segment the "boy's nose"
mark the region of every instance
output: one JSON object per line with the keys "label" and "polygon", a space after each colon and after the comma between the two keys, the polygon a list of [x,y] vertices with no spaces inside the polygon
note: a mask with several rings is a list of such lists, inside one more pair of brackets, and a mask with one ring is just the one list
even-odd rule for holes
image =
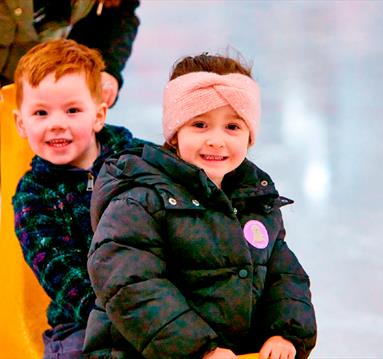
{"label": "boy's nose", "polygon": [[49,123],[49,129],[52,130],[58,130],[65,129],[67,126],[67,124],[64,118],[64,116],[60,115],[53,115],[50,120]]}

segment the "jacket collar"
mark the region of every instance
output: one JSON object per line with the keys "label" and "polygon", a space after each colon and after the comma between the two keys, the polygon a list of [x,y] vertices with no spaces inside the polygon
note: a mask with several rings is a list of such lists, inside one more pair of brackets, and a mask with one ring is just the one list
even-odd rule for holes
{"label": "jacket collar", "polygon": [[143,159],[166,175],[176,183],[178,183],[184,186],[194,193],[201,193],[201,190],[208,197],[217,190],[216,185],[208,178],[203,170],[180,159],[174,152],[167,150],[160,146],[146,145],[143,150],[142,157]]}
{"label": "jacket collar", "polygon": [[184,186],[194,193],[199,194],[203,193],[207,198],[216,197],[220,193],[224,192],[227,197],[232,198],[266,196],[270,196],[274,198],[278,197],[278,193],[271,178],[254,164],[246,159],[242,163],[237,169],[227,174],[224,178],[222,184],[222,191],[209,179],[203,170],[180,159],[175,153],[158,146],[146,145],[143,150],[142,157],[144,160],[160,170],[176,182]]}
{"label": "jacket collar", "polygon": [[[223,182],[224,190],[219,189],[206,175],[204,171],[197,167],[183,161],[174,153],[159,146],[145,143],[144,147],[134,148],[129,148],[117,155],[107,159],[95,184],[97,195],[92,197],[92,226],[96,225],[102,213],[112,198],[133,187],[155,187],[162,198],[165,205],[172,209],[202,209],[206,206],[211,206],[227,213],[234,213],[233,204],[237,207],[247,206],[249,202],[259,205],[265,203],[269,206],[279,196],[270,177],[249,161],[245,160],[236,170],[226,176]],[[172,198],[177,200],[177,206],[172,205]],[[258,201],[254,201],[254,197],[259,197]]]}

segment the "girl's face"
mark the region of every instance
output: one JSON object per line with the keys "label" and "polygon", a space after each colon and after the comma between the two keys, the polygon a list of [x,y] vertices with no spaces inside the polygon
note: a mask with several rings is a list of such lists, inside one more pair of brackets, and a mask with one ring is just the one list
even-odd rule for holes
{"label": "girl's face", "polygon": [[176,137],[172,144],[176,144],[179,156],[185,161],[203,169],[209,178],[220,188],[224,176],[238,167],[246,157],[249,145],[250,133],[249,129],[246,124],[232,108],[231,106],[227,105],[222,107],[209,111],[190,120],[178,130]]}
{"label": "girl's face", "polygon": [[53,73],[48,75],[36,87],[32,87],[26,80],[23,85],[23,99],[20,109],[16,113],[16,125],[21,136],[28,139],[31,149],[38,155],[49,162],[60,165],[67,164],[86,169],[90,167],[98,154],[97,142],[95,134],[101,130],[104,124],[106,112],[106,104],[97,104],[91,95],[83,73],[71,73],[63,76],[56,81]]}

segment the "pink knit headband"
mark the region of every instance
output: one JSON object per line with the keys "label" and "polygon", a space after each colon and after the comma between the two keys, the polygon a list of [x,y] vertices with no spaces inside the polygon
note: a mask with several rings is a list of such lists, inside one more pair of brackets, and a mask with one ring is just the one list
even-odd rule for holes
{"label": "pink knit headband", "polygon": [[170,141],[178,130],[181,127],[189,120],[197,116],[212,110],[229,104],[245,122],[250,130],[250,144],[254,143],[258,125],[260,118],[260,92],[257,83],[250,77],[237,73],[222,75],[210,72],[193,72],[178,77],[167,84],[164,91],[163,106],[163,131],[166,141]]}

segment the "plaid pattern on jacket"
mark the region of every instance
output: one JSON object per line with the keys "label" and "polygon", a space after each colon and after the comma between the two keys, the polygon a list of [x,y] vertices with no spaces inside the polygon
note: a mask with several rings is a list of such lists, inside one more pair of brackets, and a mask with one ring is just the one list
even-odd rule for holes
{"label": "plaid pattern on jacket", "polygon": [[[91,358],[134,358],[160,359],[201,358],[204,352],[217,346],[231,349],[237,354],[257,352],[267,338],[276,335],[281,335],[293,342],[297,350],[297,358],[306,358],[316,343],[316,324],[307,275],[285,241],[285,232],[280,207],[293,202],[279,196],[270,177],[247,159],[235,170],[224,177],[221,190],[214,185],[202,170],[181,160],[169,151],[155,146],[144,146],[143,151],[131,149],[128,154],[106,160],[97,180],[91,206],[92,226],[96,228],[89,254],[88,269],[97,298],[96,305],[89,316],[84,351]],[[265,247],[253,245],[246,241],[244,227],[250,223],[256,223],[268,233],[262,232],[263,239],[269,238]]]}
{"label": "plaid pattern on jacket", "polygon": [[53,327],[59,324],[74,323],[84,327],[90,311],[94,304],[94,294],[90,284],[86,266],[87,256],[93,233],[90,220],[90,200],[92,192],[92,184],[106,158],[110,155],[129,147],[140,140],[133,139],[130,131],[122,127],[107,125],[97,135],[97,139],[101,146],[101,153],[89,170],[85,170],[64,165],[55,165],[35,155],[32,161],[32,168],[20,179],[13,201],[15,220],[15,230],[23,251],[24,258],[33,271],[42,286],[50,298],[51,302],[47,311],[48,323]]}

